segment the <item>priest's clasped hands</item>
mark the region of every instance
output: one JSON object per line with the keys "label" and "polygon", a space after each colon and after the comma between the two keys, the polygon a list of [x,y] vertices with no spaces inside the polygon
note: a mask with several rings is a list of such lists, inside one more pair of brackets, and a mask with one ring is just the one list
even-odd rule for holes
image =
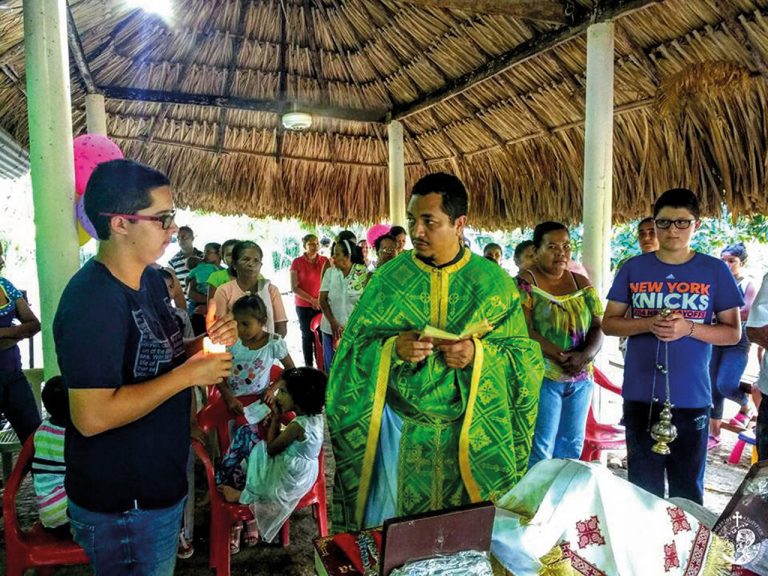
{"label": "priest's clasped hands", "polygon": [[420,332],[414,330],[401,333],[396,339],[395,346],[397,356],[404,361],[414,363],[421,362],[436,350],[443,354],[446,364],[449,368],[462,369],[473,363],[475,353],[474,341],[469,339],[453,342],[441,342],[428,338],[420,338]]}

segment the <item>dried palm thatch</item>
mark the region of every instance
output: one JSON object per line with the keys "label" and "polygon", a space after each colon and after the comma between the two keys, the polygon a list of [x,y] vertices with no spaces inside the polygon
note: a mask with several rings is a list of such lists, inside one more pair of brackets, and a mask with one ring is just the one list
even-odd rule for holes
{"label": "dried palm thatch", "polygon": [[729,93],[744,93],[751,79],[750,73],[745,66],[735,62],[706,62],[693,65],[677,73],[663,79],[658,87],[656,97],[656,110],[663,115],[681,115],[689,105],[704,99],[717,98]]}
{"label": "dried palm thatch", "polygon": [[[463,0],[178,0],[171,23],[132,7],[130,0],[68,0],[92,78],[107,99],[108,131],[129,156],[163,169],[172,177],[180,204],[213,211],[341,223],[387,218],[387,119],[403,121],[407,186],[427,172],[440,170],[458,173],[471,191],[471,223],[490,228],[529,226],[543,219],[580,220],[583,192],[584,109],[586,76],[586,28],[591,18],[614,17],[615,38],[614,210],[618,221],[647,214],[655,195],[672,186],[688,186],[700,192],[707,213],[718,213],[723,201],[737,215],[767,211],[768,129],[765,80],[768,75],[768,0],[605,0],[595,9],[591,1],[549,0],[545,9],[527,0],[483,0],[484,13]],[[0,10],[0,125],[22,142],[27,143],[21,0],[0,0],[9,10]],[[305,132],[286,132],[279,123],[282,111],[305,108],[316,113],[312,128]],[[76,134],[85,130],[84,84],[73,66],[73,121]]]}

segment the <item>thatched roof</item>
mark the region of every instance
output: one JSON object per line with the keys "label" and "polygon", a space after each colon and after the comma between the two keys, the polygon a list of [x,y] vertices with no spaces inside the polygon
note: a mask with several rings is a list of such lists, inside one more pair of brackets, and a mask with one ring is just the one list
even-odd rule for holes
{"label": "thatched roof", "polygon": [[[404,121],[407,185],[428,171],[455,171],[467,184],[471,194],[471,223],[491,227],[529,226],[542,219],[580,220],[583,172],[586,28],[591,19],[614,18],[616,25],[614,208],[618,220],[646,214],[655,195],[672,186],[689,186],[702,194],[707,212],[716,213],[724,200],[737,215],[767,211],[768,135],[765,82],[768,58],[768,0],[606,0],[594,9],[588,1],[555,0],[175,0],[172,23],[131,7],[129,0],[69,0],[74,25],[72,79],[74,132],[85,132],[84,95],[88,89],[106,93],[109,133],[129,156],[166,170],[172,177],[180,204],[225,213],[298,217],[329,222],[381,220],[387,218],[387,118]],[[0,125],[26,145],[27,132],[21,0],[0,0],[0,67]],[[280,113],[293,107],[321,114],[307,133],[287,132],[280,125]],[[82,57],[76,65],[77,45],[82,45]]]}

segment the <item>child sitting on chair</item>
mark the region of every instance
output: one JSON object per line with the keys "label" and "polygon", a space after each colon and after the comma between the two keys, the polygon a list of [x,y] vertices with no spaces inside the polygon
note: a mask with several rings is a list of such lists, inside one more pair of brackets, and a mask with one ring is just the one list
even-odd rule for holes
{"label": "child sitting on chair", "polygon": [[[262,539],[268,542],[272,540],[301,499],[312,487],[317,479],[319,467],[319,456],[323,446],[324,422],[322,412],[325,401],[327,378],[323,372],[312,368],[292,368],[283,372],[276,386],[272,403],[273,411],[265,441],[257,442],[248,456],[246,476],[244,486],[234,486],[225,482],[219,489],[227,501],[249,504]],[[280,426],[281,416],[293,411],[297,416],[281,431]],[[237,438],[245,427],[240,427],[237,432],[232,446],[237,445]]]}
{"label": "child sitting on chair", "polygon": [[[264,329],[267,319],[266,303],[257,295],[245,295],[233,303],[232,312],[238,328],[238,341],[229,349],[233,357],[230,379],[217,385],[228,408],[234,415],[243,415],[244,409],[238,397],[249,395],[263,395],[269,385],[271,368],[278,359],[286,369],[293,368],[294,364],[287,350],[287,345],[280,335],[267,333]],[[245,474],[240,464],[248,456],[256,443],[261,440],[257,422],[244,426],[235,436],[217,474],[217,483],[226,484],[240,488],[245,485]],[[251,547],[258,543],[258,529],[254,521],[248,521],[246,525],[245,543]],[[233,530],[230,548],[232,554],[239,552],[242,525],[238,525]]]}
{"label": "child sitting on chair", "polygon": [[69,533],[67,510],[68,502],[64,486],[65,470],[64,453],[65,425],[69,415],[68,392],[61,376],[54,376],[47,381],[42,391],[42,402],[49,416],[43,420],[34,435],[34,454],[32,462],[33,485],[41,522],[45,528]]}

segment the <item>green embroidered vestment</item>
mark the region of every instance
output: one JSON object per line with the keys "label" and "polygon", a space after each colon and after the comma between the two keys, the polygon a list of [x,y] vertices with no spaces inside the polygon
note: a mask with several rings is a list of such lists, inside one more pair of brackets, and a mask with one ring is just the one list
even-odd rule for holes
{"label": "green embroidered vestment", "polygon": [[[429,511],[492,498],[507,492],[526,472],[544,367],[539,345],[529,338],[516,284],[499,266],[466,250],[457,263],[439,269],[426,265],[409,252],[384,265],[374,275],[348,321],[330,372],[326,410],[337,467],[333,491],[333,531],[360,530],[368,494],[385,402],[403,418],[398,469],[397,515]],[[417,365],[398,361],[393,344],[397,334],[431,325],[458,334],[468,325],[486,318],[494,329],[476,342],[474,364],[460,370],[448,368],[438,350]]]}

